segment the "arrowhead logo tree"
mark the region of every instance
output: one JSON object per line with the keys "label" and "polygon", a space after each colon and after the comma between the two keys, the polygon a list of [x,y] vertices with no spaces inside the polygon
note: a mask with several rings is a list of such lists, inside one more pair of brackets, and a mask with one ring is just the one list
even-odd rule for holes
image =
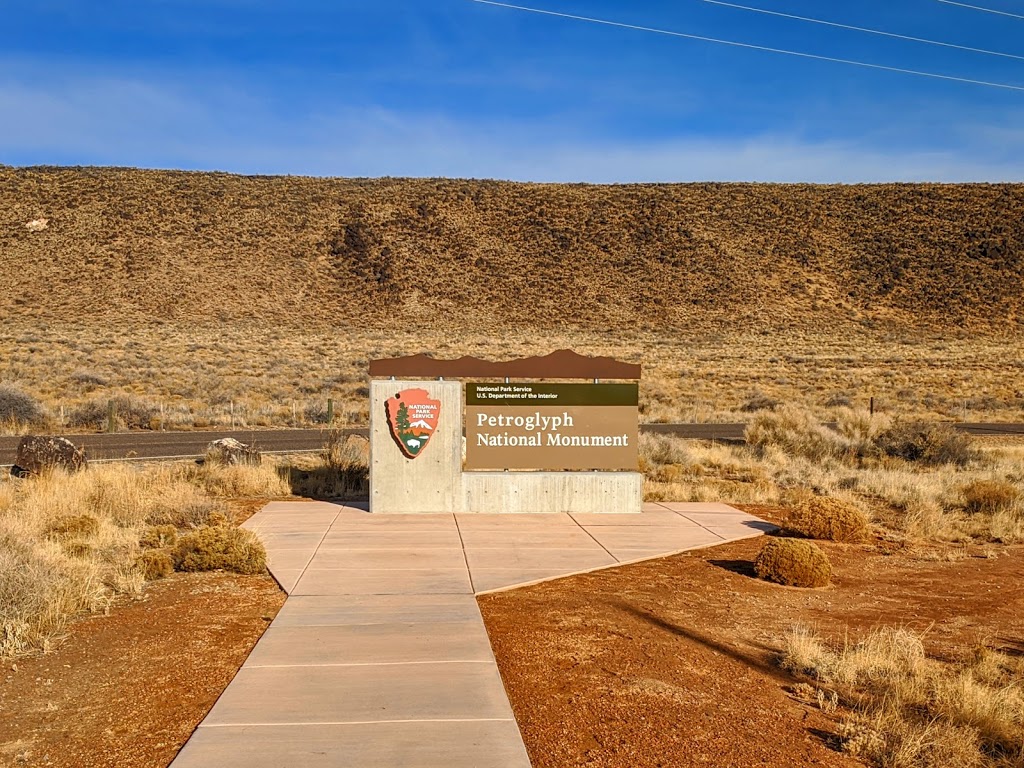
{"label": "arrowhead logo tree", "polygon": [[422,389],[410,389],[397,393],[385,402],[385,408],[392,436],[404,455],[413,460],[420,454],[435,432],[438,423],[441,401],[431,399],[428,392]]}

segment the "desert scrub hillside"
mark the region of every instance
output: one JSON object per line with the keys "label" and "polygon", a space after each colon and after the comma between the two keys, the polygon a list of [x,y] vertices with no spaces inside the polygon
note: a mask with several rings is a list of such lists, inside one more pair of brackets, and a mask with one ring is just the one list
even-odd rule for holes
{"label": "desert scrub hillside", "polygon": [[0,320],[184,321],[206,325],[234,322],[327,327],[410,326],[457,331],[502,327],[599,330],[623,327],[699,331],[722,329],[973,329],[1018,333],[1024,320],[1024,185],[902,185],[830,186],[747,184],[623,185],[547,185],[455,180],[348,180],[89,168],[0,168]]}

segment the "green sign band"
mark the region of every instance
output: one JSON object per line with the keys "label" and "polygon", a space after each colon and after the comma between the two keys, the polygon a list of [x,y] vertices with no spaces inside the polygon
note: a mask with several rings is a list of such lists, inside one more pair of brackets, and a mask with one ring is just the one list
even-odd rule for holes
{"label": "green sign band", "polygon": [[638,383],[529,383],[514,382],[510,383],[465,383],[465,405],[470,406],[525,406],[535,408],[539,406],[638,406]]}

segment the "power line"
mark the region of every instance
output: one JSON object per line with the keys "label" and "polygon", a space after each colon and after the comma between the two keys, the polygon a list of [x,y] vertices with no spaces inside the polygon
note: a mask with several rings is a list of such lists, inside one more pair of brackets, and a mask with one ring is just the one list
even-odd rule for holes
{"label": "power line", "polygon": [[1017,14],[994,9],[957,2],[950,0],[937,0],[937,2],[985,12],[1009,17],[1019,19],[1024,19],[1024,15]]}
{"label": "power line", "polygon": [[1024,92],[1024,86],[978,80],[922,71],[906,69],[877,64],[751,44],[698,35],[581,16],[487,0],[468,0],[472,2],[526,12],[602,25],[707,42],[798,57],[807,59],[838,63],[872,69],[956,82]]}
{"label": "power line", "polygon": [[732,3],[721,0],[700,0],[705,3],[784,18],[877,35],[971,52],[1020,60],[1024,60],[1024,56],[989,50],[900,34],[801,16]]}

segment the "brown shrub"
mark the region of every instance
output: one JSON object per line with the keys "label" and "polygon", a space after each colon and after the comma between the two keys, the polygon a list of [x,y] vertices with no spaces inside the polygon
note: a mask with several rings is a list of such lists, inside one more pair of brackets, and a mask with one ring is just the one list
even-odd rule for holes
{"label": "brown shrub", "polygon": [[8,422],[18,425],[39,424],[46,421],[46,413],[42,406],[32,397],[13,385],[7,384],[0,384],[0,422]]}
{"label": "brown shrub", "polygon": [[880,450],[890,456],[901,458],[907,461],[933,466],[948,464],[964,466],[977,458],[978,454],[971,440],[966,434],[959,432],[948,425],[924,422],[899,422],[876,437],[876,443]]}
{"label": "brown shrub", "polygon": [[181,536],[173,551],[173,558],[176,571],[200,571],[223,570],[246,574],[262,573],[266,565],[266,552],[261,542],[248,530],[222,525],[218,526],[205,526]]}
{"label": "brown shrub", "polygon": [[966,485],[962,490],[966,511],[973,514],[993,514],[997,512],[1012,508],[1020,497],[1020,491],[1011,483],[1004,480],[977,480]]}
{"label": "brown shrub", "polygon": [[831,579],[832,571],[831,564],[825,552],[812,542],[793,539],[772,538],[767,541],[756,558],[754,565],[757,575],[763,579],[788,586],[805,587],[820,587],[828,585]]}
{"label": "brown shrub", "polygon": [[842,542],[860,542],[867,538],[869,530],[869,521],[864,512],[849,503],[834,498],[818,496],[807,496],[796,503],[789,520],[789,527],[794,531],[809,538]]}
{"label": "brown shrub", "polygon": [[173,525],[158,525],[151,526],[145,530],[140,538],[139,545],[145,548],[157,549],[173,545],[176,543],[178,537],[177,530]]}
{"label": "brown shrub", "polygon": [[163,578],[174,572],[174,560],[167,551],[160,549],[150,549],[141,553],[136,560],[136,564],[147,582]]}
{"label": "brown shrub", "polygon": [[90,515],[84,515],[64,516],[53,522],[47,529],[47,537],[62,542],[67,542],[91,538],[96,536],[99,532],[100,525],[98,519]]}

